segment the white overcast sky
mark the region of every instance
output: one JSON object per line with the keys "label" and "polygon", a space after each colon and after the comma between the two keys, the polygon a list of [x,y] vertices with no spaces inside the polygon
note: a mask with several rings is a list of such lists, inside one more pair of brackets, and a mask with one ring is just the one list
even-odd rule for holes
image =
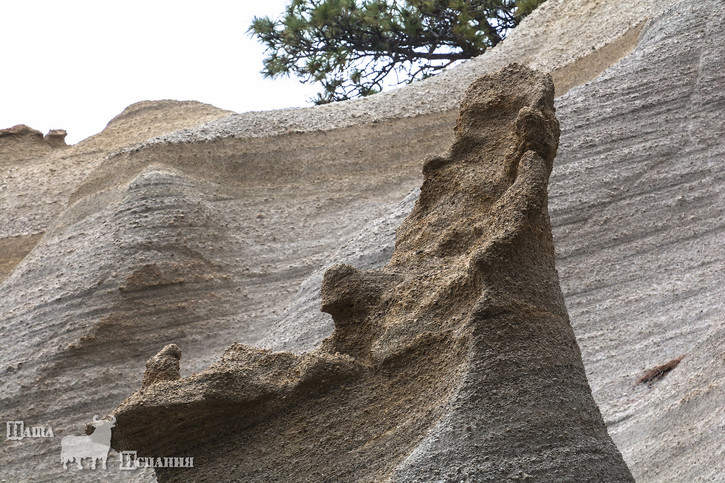
{"label": "white overcast sky", "polygon": [[51,129],[67,129],[67,143],[75,143],[102,130],[111,119],[129,105],[137,101],[162,99],[195,100],[238,112],[310,105],[308,99],[317,91],[317,86],[302,84],[294,78],[275,80],[263,79],[261,75],[263,47],[245,33],[254,15],[279,17],[289,0],[175,0],[0,0],[0,129],[19,124],[26,124],[45,133]]}

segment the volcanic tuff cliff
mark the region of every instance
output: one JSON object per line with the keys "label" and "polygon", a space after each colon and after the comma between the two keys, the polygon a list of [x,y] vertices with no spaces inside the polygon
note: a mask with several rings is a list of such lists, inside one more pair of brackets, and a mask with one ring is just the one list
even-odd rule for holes
{"label": "volcanic tuff cliff", "polygon": [[[11,350],[0,352],[0,419],[53,425],[55,440],[3,441],[0,445],[0,476],[12,480],[97,479],[92,471],[63,471],[59,459],[61,436],[81,433],[94,414],[107,414],[141,384],[145,361],[171,341],[183,350],[181,376],[209,367],[232,341],[297,352],[312,349],[334,329],[330,316],[319,312],[322,267],[340,261],[361,269],[381,268],[390,259],[395,228],[414,206],[416,192],[398,204],[419,183],[420,160],[447,148],[462,92],[474,79],[514,61],[552,73],[558,94],[556,105],[563,133],[550,181],[549,203],[561,285],[592,390],[612,437],[638,481],[716,481],[723,473],[723,325],[723,165],[724,5],[716,1],[548,0],[497,48],[446,73],[406,88],[357,101],[305,109],[234,115],[199,103],[151,102],[131,106],[101,133],[74,146],[51,145],[36,136],[0,136],[0,280],[0,338]],[[635,385],[647,370],[686,355],[679,365],[661,379]],[[125,480],[112,453],[104,479]]]}
{"label": "volcanic tuff cliff", "polygon": [[144,387],[113,412],[118,422],[113,445],[116,450],[138,450],[142,456],[195,454],[195,469],[156,470],[160,481],[215,480],[378,481],[391,478],[402,481],[507,479],[525,475],[538,479],[581,480],[596,475],[615,481],[631,480],[630,473],[608,434],[590,391],[558,283],[547,205],[547,185],[558,143],[559,127],[553,108],[554,83],[548,77],[516,64],[473,82],[462,102],[453,145],[446,156],[428,158],[423,166],[424,180],[416,206],[400,227],[391,261],[379,271],[361,271],[344,264],[327,270],[322,285],[322,310],[332,316],[336,328],[317,350],[301,355],[267,351],[241,345],[229,346],[218,363],[195,375],[175,381],[158,380],[158,361],[165,359],[178,368],[178,358],[155,357],[144,378]]}

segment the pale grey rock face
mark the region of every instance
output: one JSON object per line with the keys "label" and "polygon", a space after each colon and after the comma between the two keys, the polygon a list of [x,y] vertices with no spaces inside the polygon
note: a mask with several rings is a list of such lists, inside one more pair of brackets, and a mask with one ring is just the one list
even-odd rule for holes
{"label": "pale grey rock face", "polygon": [[[581,347],[589,380],[611,433],[638,481],[717,481],[725,472],[721,441],[725,422],[722,312],[725,292],[725,163],[725,90],[725,4],[715,1],[659,1],[635,51],[590,84],[574,89],[558,100],[557,113],[562,123],[561,146],[551,183],[550,204],[560,276],[572,323]],[[646,369],[668,362],[687,353],[681,364],[662,380],[651,385],[633,385]]]}

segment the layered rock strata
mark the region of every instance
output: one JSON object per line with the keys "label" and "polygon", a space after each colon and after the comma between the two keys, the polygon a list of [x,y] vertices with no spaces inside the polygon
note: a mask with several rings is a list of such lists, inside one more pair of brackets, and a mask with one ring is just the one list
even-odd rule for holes
{"label": "layered rock strata", "polygon": [[[358,266],[369,261],[378,266],[388,260],[393,247],[358,251],[354,235],[360,227],[382,215],[379,234],[391,231],[404,214],[386,215],[420,180],[420,162],[426,154],[444,151],[451,143],[457,107],[466,86],[483,73],[495,70],[515,60],[546,70],[558,69],[620,38],[647,17],[650,0],[631,5],[623,1],[549,0],[512,33],[506,41],[483,56],[424,82],[365,99],[322,106],[235,115],[198,102],[146,101],[129,106],[100,133],[72,146],[56,149],[37,135],[0,138],[0,338],[10,350],[0,352],[0,420],[53,425],[56,439],[27,439],[0,445],[0,477],[20,481],[97,480],[96,472],[63,470],[58,458],[61,437],[79,434],[94,415],[109,412],[140,384],[146,359],[171,341],[184,350],[184,376],[208,366],[232,340],[269,347],[283,339],[296,351],[300,334],[306,332],[308,347],[314,347],[331,329],[310,324],[309,331],[290,331],[283,320],[271,330],[287,306],[293,320],[304,321],[319,312],[317,302],[310,313],[294,297],[298,284],[333,260],[346,260]],[[118,455],[110,453],[105,481],[126,481],[132,473],[118,470]],[[331,255],[342,245],[351,249],[340,258]],[[322,275],[317,282],[304,284],[317,292]],[[596,73],[611,64],[597,64]]]}
{"label": "layered rock strata", "polygon": [[[611,435],[637,481],[718,481],[725,472],[722,437],[725,427],[725,329],[721,315],[725,309],[725,251],[721,250],[725,239],[725,119],[725,69],[725,4],[710,0],[694,3],[683,0],[657,2],[633,52],[589,83],[575,88],[555,100],[563,134],[549,186],[551,218],[562,288],[592,390]],[[334,323],[324,314],[312,315],[311,310],[298,326],[294,320],[301,307],[319,304],[319,295],[312,297],[308,287],[317,275],[305,282],[289,310],[265,340],[265,348],[306,351],[332,332]],[[394,235],[375,224],[362,232],[342,251],[349,263],[359,267],[377,266],[393,249]],[[636,384],[649,370],[685,355],[679,365],[653,384]],[[414,206],[415,194],[390,213],[396,217],[405,216]]]}
{"label": "layered rock strata", "polygon": [[[395,226],[411,211],[416,195],[396,205],[419,182],[420,159],[449,147],[458,103],[465,87],[476,77],[515,60],[552,73],[557,90],[586,81],[555,101],[563,133],[548,191],[561,285],[591,387],[612,437],[638,481],[717,481],[725,472],[722,437],[725,427],[724,312],[725,229],[723,115],[725,4],[714,0],[611,1],[549,0],[493,50],[437,77],[366,99],[310,108],[233,115],[200,103],[162,101],[135,103],[112,121],[103,132],[71,147],[52,149],[36,136],[0,139],[0,171],[0,338],[7,349],[0,352],[0,420],[52,425],[57,437],[0,443],[0,477],[12,481],[98,481],[97,471],[63,469],[58,458],[62,436],[80,433],[92,416],[110,411],[143,382],[144,362],[170,341],[184,350],[183,376],[208,366],[230,341],[298,352],[315,348],[335,327],[329,315],[318,311],[322,269],[335,259],[362,269],[379,268],[391,258]],[[685,354],[682,363],[653,384],[634,384],[649,370]],[[126,481],[133,472],[118,471],[118,455],[111,453],[103,480]],[[154,282],[133,292],[126,290],[129,276],[133,280]]]}
{"label": "layered rock strata", "polygon": [[[322,284],[322,310],[333,316],[335,331],[318,349],[302,355],[258,349],[239,344],[228,347],[220,361],[203,371],[183,379],[165,380],[149,369],[143,380],[152,381],[113,411],[118,423],[113,448],[154,456],[195,455],[195,468],[156,470],[160,481],[179,481],[190,478],[260,480],[284,479],[334,481],[393,479],[399,481],[518,478],[631,481],[629,471],[609,436],[592,397],[558,283],[547,204],[547,185],[558,143],[559,127],[553,108],[552,78],[516,64],[479,79],[469,87],[462,103],[454,143],[446,156],[427,158],[423,168],[424,180],[419,200],[398,231],[392,259],[382,270],[363,271],[341,264],[327,271]],[[148,365],[174,365],[176,348],[168,347]]]}

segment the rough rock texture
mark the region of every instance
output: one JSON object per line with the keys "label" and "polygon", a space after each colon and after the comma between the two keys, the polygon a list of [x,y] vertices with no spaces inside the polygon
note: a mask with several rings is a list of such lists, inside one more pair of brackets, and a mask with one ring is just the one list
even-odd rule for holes
{"label": "rough rock texture", "polygon": [[65,147],[65,130],[52,130],[44,137],[42,133],[25,125],[20,124],[9,128],[0,130],[0,168],[6,168],[12,159],[18,156],[18,152],[29,156],[38,157],[48,154],[55,148]]}
{"label": "rough rock texture", "polygon": [[[630,481],[630,473],[608,434],[590,391],[558,282],[547,205],[547,185],[558,143],[559,127],[553,111],[554,86],[550,78],[515,64],[474,82],[462,102],[454,143],[446,157],[428,157],[423,167],[424,181],[416,207],[399,228],[391,261],[380,271],[361,271],[349,265],[338,265],[326,271],[322,285],[322,310],[332,316],[336,329],[318,350],[299,355],[235,345],[227,349],[221,361],[205,371],[182,380],[146,386],[116,409],[115,449],[138,450],[140,455],[174,456],[195,451],[195,469],[180,473],[178,469],[156,470],[160,480],[210,479],[273,480],[359,480],[504,479],[527,475],[536,479]],[[149,361],[149,367],[168,357],[169,347]],[[260,448],[279,448],[260,454]]]}
{"label": "rough rock texture", "polygon": [[[724,6],[715,2],[668,1],[656,6],[635,51],[589,84],[575,89],[557,100],[558,117],[562,120],[562,138],[550,185],[550,209],[562,287],[592,389],[612,435],[638,481],[720,481],[725,473],[722,435],[725,430],[724,389],[725,336],[722,323],[725,265],[722,247],[725,236],[725,184],[723,136],[725,128],[725,75],[720,67],[725,61],[723,30]],[[293,319],[281,319],[267,347],[305,350],[315,342],[295,334],[320,333],[324,337],[332,331],[332,321],[322,315],[307,318],[302,328],[296,327]],[[354,249],[374,261],[376,245],[381,255],[392,249],[394,236],[383,231],[371,244],[357,243]],[[650,370],[686,355],[675,369],[650,384],[636,384]],[[321,298],[301,292],[293,306],[314,306]],[[414,197],[396,209],[397,216],[412,209]],[[366,231],[356,238],[366,240]]]}
{"label": "rough rock texture", "polygon": [[150,102],[146,101],[129,106],[124,112],[109,122],[104,131],[73,146],[65,147],[63,130],[52,130],[44,138],[40,132],[23,125],[0,131],[0,219],[0,284],[32,248],[46,231],[68,207],[68,199],[88,174],[94,171],[106,156],[129,144],[136,144],[150,137],[174,131],[180,128],[227,115],[230,112],[197,102],[159,101]]}
{"label": "rough rock texture", "polygon": [[142,383],[143,388],[162,382],[168,381],[172,381],[180,379],[180,365],[181,351],[177,345],[170,344],[165,347],[157,354],[147,362]]}
{"label": "rough rock texture", "polygon": [[[235,115],[200,103],[161,101],[137,103],[109,123],[104,131],[74,146],[52,150],[45,142],[21,143],[0,155],[0,339],[9,350],[0,351],[0,419],[52,425],[57,438],[0,442],[0,477],[10,481],[99,479],[91,470],[63,472],[59,457],[61,436],[80,433],[94,415],[108,413],[141,384],[145,361],[171,342],[183,349],[182,376],[209,366],[232,341],[297,352],[312,349],[333,330],[331,317],[318,311],[322,268],[337,260],[364,269],[382,267],[391,256],[394,226],[411,210],[416,197],[397,205],[420,181],[420,159],[448,148],[460,95],[474,78],[515,61],[553,73],[558,94],[585,81],[555,101],[563,133],[550,184],[550,209],[562,287],[592,389],[612,436],[638,481],[716,481],[725,471],[723,449],[723,274],[723,84],[723,3],[712,1],[548,0],[498,47],[441,75],[408,87],[358,101],[312,108]],[[686,354],[681,363],[659,381],[634,386],[647,371]],[[104,480],[128,480],[112,453]],[[128,291],[128,279],[149,283]],[[355,233],[372,219],[372,230]],[[313,272],[318,279],[300,285]]]}
{"label": "rough rock texture", "polygon": [[55,148],[63,147],[67,146],[65,139],[67,135],[67,131],[60,129],[53,129],[48,132],[44,137],[45,141]]}
{"label": "rough rock texture", "polygon": [[332,331],[332,320],[329,315],[320,311],[321,302],[320,289],[325,272],[334,265],[341,264],[349,265],[359,269],[369,270],[381,268],[388,262],[393,251],[392,240],[394,240],[396,229],[409,213],[420,192],[417,187],[410,193],[387,214],[370,222],[366,227],[330,255],[329,260],[335,261],[316,271],[301,283],[291,302],[280,317],[256,345],[263,348],[301,353],[312,350]]}
{"label": "rough rock texture", "polygon": [[[640,481],[723,481],[725,470],[725,363],[725,249],[725,68],[725,3],[716,1],[672,1],[658,2],[635,50],[591,84],[573,89],[557,105],[563,135],[550,190],[550,206],[562,286],[593,390],[613,438]],[[683,361],[663,379],[649,386],[634,384],[648,370],[685,354]]]}
{"label": "rough rock texture", "polygon": [[[107,412],[120,401],[114,387],[127,387],[122,361],[144,360],[151,355],[140,347],[117,348],[143,337],[143,328],[136,325],[140,313],[152,318],[154,313],[143,307],[124,309],[135,302],[118,304],[123,281],[115,278],[135,261],[116,250],[118,238],[133,234],[119,224],[123,210],[95,226],[98,216],[87,219],[68,211],[68,199],[84,178],[101,163],[105,156],[125,145],[228,114],[223,110],[197,102],[158,101],[135,104],[111,121],[104,131],[73,146],[51,150],[38,132],[33,143],[8,143],[12,148],[0,153],[0,321],[0,340],[9,347],[0,357],[0,421],[23,420],[30,425],[50,425],[56,434],[54,439],[26,439],[16,442],[4,441],[0,448],[0,477],[13,481],[45,481],[49,479],[98,480],[94,472],[69,473],[59,463],[61,437],[72,434],[79,435],[94,415]],[[105,477],[121,481],[128,480],[128,474],[115,473]],[[108,468],[118,467],[117,461],[111,456]],[[42,157],[37,150],[37,145],[44,146]],[[169,341],[165,339],[151,353]],[[134,245],[128,238],[125,247]],[[149,191],[136,190],[142,196]]]}
{"label": "rough rock texture", "polygon": [[[323,132],[308,136],[294,135],[274,140],[236,141],[177,146],[169,150],[159,145],[94,161],[84,182],[72,185],[71,174],[52,185],[49,178],[38,184],[60,193],[55,218],[39,209],[46,193],[34,197],[26,187],[7,184],[8,211],[1,213],[10,221],[4,228],[12,233],[32,228],[25,216],[31,213],[41,233],[32,239],[34,250],[7,258],[19,262],[0,286],[1,337],[14,349],[1,355],[3,372],[2,416],[7,420],[52,421],[58,438],[79,432],[93,415],[110,411],[140,384],[145,361],[161,347],[173,342],[185,351],[186,374],[209,366],[232,340],[254,343],[263,337],[302,280],[328,261],[328,251],[400,199],[417,179],[416,160],[436,149],[437,141],[451,137],[424,117],[412,123],[400,122],[388,132],[373,124],[333,135]],[[63,472],[57,464],[57,443],[32,439],[1,447],[1,457],[12,476],[28,474],[22,460],[37,459],[47,472]],[[411,146],[401,145],[401,137],[425,135],[427,139]],[[115,457],[109,460],[109,471],[125,479]],[[370,164],[372,145],[382,161]],[[78,157],[67,160],[67,166],[83,162]],[[34,166],[49,167],[38,159]]]}

